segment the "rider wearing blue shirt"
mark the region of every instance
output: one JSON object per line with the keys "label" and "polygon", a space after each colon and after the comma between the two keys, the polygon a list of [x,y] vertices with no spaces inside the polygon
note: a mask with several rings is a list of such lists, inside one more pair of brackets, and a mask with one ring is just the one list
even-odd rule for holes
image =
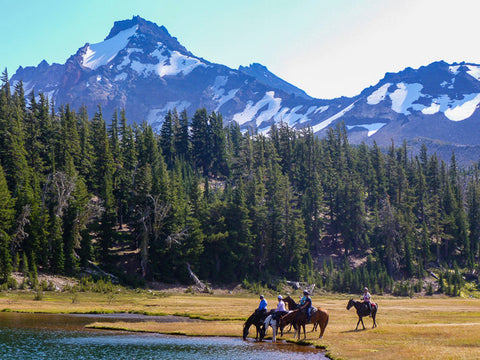
{"label": "rider wearing blue shirt", "polygon": [[260,298],[261,300],[258,308],[257,311],[262,312],[267,312],[267,301],[265,300],[263,295],[260,295]]}
{"label": "rider wearing blue shirt", "polygon": [[306,290],[303,291],[304,296],[302,298],[300,302],[300,309],[304,309],[307,315],[307,321],[309,322],[311,318],[312,302],[312,300],[309,295],[310,295],[308,291]]}

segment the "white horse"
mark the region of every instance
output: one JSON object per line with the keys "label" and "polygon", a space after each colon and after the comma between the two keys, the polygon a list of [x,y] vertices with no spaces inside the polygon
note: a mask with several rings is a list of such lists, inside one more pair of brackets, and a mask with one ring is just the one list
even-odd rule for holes
{"label": "white horse", "polygon": [[272,338],[272,342],[276,343],[277,323],[272,313],[271,315],[270,315],[266,318],[260,332],[260,341],[262,341],[268,329],[268,327],[271,327],[273,332]]}

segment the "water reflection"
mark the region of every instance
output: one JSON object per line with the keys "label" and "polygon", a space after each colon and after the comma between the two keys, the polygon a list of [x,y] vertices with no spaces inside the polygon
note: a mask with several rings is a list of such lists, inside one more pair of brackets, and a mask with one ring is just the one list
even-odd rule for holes
{"label": "water reflection", "polygon": [[[255,343],[251,341],[244,342],[240,338],[202,338],[170,336],[155,334],[145,334],[90,330],[82,327],[86,324],[92,322],[92,316],[45,315],[31,314],[0,313],[0,359],[136,359],[193,359],[197,360],[210,359],[226,360],[239,359],[264,359],[273,358],[277,360],[296,359],[326,359],[323,355],[314,349],[288,344]],[[101,318],[96,316],[94,321],[112,321],[112,316]]]}

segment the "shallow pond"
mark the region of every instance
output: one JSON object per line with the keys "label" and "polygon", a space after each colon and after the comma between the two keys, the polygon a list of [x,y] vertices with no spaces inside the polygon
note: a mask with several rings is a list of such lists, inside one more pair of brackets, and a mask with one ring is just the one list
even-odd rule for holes
{"label": "shallow pond", "polygon": [[[115,316],[23,314],[11,313],[0,313],[0,359],[145,359],[193,359],[197,360],[210,359],[268,359],[272,358],[277,360],[296,359],[326,359],[322,353],[310,347],[281,343],[274,344],[267,342],[258,343],[251,341],[243,341],[239,338],[191,337],[170,336],[157,334],[131,333],[84,329],[86,324],[96,321],[110,321],[115,320]],[[119,320],[125,321],[127,317],[119,315]],[[140,321],[134,317],[133,321]]]}

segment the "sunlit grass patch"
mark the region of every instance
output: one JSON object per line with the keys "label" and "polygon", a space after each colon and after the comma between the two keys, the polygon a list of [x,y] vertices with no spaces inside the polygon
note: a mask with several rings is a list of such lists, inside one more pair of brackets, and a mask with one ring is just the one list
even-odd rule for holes
{"label": "sunlit grass patch", "polygon": [[[380,306],[377,316],[378,327],[373,330],[371,318],[364,318],[366,330],[354,331],[358,319],[354,310],[346,311],[346,305],[350,295],[313,296],[314,305],[327,309],[330,317],[323,339],[318,339],[319,332],[312,332],[312,325],[307,325],[307,338],[301,344],[327,349],[327,355],[333,359],[396,359],[480,359],[479,335],[480,331],[480,300],[472,298],[427,297],[411,298],[375,297]],[[153,321],[137,322],[115,321],[90,324],[95,328],[196,336],[228,336],[241,337],[243,323],[258,305],[258,298],[253,295],[249,296],[198,294],[178,294],[165,297],[154,293],[121,290],[111,302],[105,294],[90,292],[79,292],[77,302],[72,303],[70,293],[45,292],[41,301],[35,301],[33,292],[21,291],[0,294],[0,311],[56,313],[88,313],[92,314],[123,313],[146,315],[173,315],[186,317],[191,320],[169,322]],[[281,340],[296,343],[292,333],[285,333]],[[274,299],[269,299],[270,308],[275,305]],[[250,331],[250,338],[256,334],[253,327]]]}

